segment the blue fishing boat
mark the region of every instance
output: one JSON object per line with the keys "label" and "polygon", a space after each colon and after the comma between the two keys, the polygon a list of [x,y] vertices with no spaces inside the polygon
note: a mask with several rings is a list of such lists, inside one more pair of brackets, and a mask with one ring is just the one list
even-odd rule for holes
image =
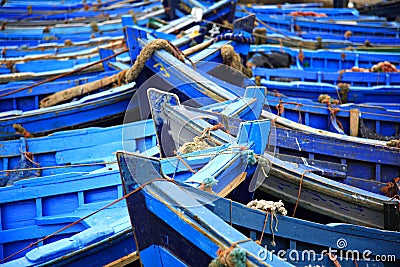
{"label": "blue fishing boat", "polygon": [[134,12],[137,16],[150,11],[154,11],[163,9],[162,3],[158,1],[137,2],[128,4],[122,1],[108,1],[100,5],[92,6],[91,7],[89,2],[80,8],[75,8],[69,11],[65,11],[55,10],[59,7],[66,7],[63,5],[57,5],[55,9],[51,10],[39,10],[47,7],[37,4],[32,6],[31,10],[26,6],[20,8],[12,7],[8,3],[1,8],[0,13],[5,21],[7,22],[7,26],[12,25],[18,25],[20,26],[25,24],[30,26],[51,25],[66,22],[66,23],[83,22],[102,21],[119,18],[123,14],[132,13]]}
{"label": "blue fishing boat", "polygon": [[[265,140],[271,139],[276,141],[272,146],[277,148],[275,152],[284,155],[264,154],[271,166],[270,174],[263,174],[269,178],[263,182],[261,187],[270,194],[310,210],[336,218],[346,222],[382,228],[387,224],[388,216],[384,211],[384,206],[390,202],[392,196],[384,196],[383,187],[387,185],[383,181],[385,180],[389,182],[398,175],[400,170],[396,163],[399,153],[389,149],[375,147],[374,152],[382,156],[386,155],[385,167],[375,175],[366,172],[367,163],[374,169],[383,167],[380,162],[373,158],[367,159],[363,154],[350,156],[353,160],[348,159],[351,168],[346,165],[347,161],[343,161],[339,164],[332,162],[323,162],[325,156],[313,158],[329,145],[334,145],[333,141],[326,137],[315,138],[315,142],[311,141],[310,136],[305,133],[291,133],[291,131],[277,128],[270,132],[266,132],[258,139]],[[151,103],[157,112],[157,134],[163,133],[162,138],[170,141],[168,146],[162,146],[164,153],[168,155],[186,142],[191,141],[192,136],[200,136],[203,129],[214,126],[202,119],[205,114],[201,115],[201,111],[193,112],[186,112],[184,108],[179,106],[179,100],[160,103]],[[230,142],[231,138],[229,134],[219,130],[210,132],[209,141],[217,145]],[[330,155],[332,161],[338,154],[327,151],[322,153]],[[229,133],[235,135],[234,129],[228,125],[224,127],[230,129]],[[369,146],[360,144],[357,149],[365,149]],[[163,125],[167,125],[168,131],[161,131]],[[310,163],[306,157],[312,155]],[[397,201],[393,201],[392,205],[397,205]],[[344,143],[340,148],[346,149]],[[309,148],[302,149],[303,144]],[[187,123],[180,125],[178,121]],[[360,171],[361,165],[366,167]],[[357,146],[355,141],[351,146]],[[349,153],[342,151],[338,153]],[[215,123],[222,123],[220,120]]]}
{"label": "blue fishing boat", "polygon": [[93,172],[86,171],[74,172],[18,181],[12,186],[0,188],[0,209],[2,213],[2,218],[0,234],[0,266],[59,266],[63,265],[80,266],[86,264],[99,266],[107,264],[125,257],[126,263],[136,260],[136,247],[133,240],[125,203],[119,202],[106,209],[99,211],[102,207],[123,196],[123,189],[121,185],[118,168],[114,163]]}
{"label": "blue fishing boat", "polygon": [[304,81],[322,83],[326,83],[336,85],[340,83],[352,86],[357,86],[368,87],[380,85],[392,86],[400,84],[400,73],[396,72],[390,72],[386,73],[380,72],[363,72],[343,71],[338,71],[334,72],[330,71],[316,71],[308,70],[286,69],[270,69],[260,67],[254,68],[253,73],[255,76],[259,76],[268,80],[283,81]]}
{"label": "blue fishing boat", "polygon": [[[166,165],[167,160],[138,156],[124,152],[117,153],[124,187],[128,195],[127,203],[142,264],[156,266],[166,262],[178,266],[196,266],[209,264],[215,256],[214,262],[221,260],[220,255],[231,256],[220,252],[227,251],[248,249],[253,240],[266,247],[258,250],[258,259],[264,261],[272,260],[270,253],[282,251],[278,256],[295,265],[314,264],[353,266],[355,262],[360,266],[368,266],[369,260],[354,256],[346,256],[346,251],[352,250],[357,251],[371,250],[371,255],[391,255],[391,262],[377,263],[381,266],[390,266],[399,259],[397,248],[399,241],[399,233],[345,224],[333,224],[323,225],[281,215],[274,208],[271,200],[268,212],[256,210],[233,201],[195,189],[176,181],[184,172],[174,173],[174,181],[168,175],[169,169]],[[292,253],[302,253],[312,251],[319,257],[287,257]],[[235,228],[240,228],[241,232],[250,233],[245,236],[236,236]],[[254,257],[250,251],[246,253],[248,264]],[[207,166],[222,165],[217,161],[212,161]],[[195,155],[187,154],[185,159],[189,160]],[[213,242],[208,241],[205,237],[213,236]],[[336,257],[324,253],[330,250]],[[262,262],[255,262],[255,266],[263,266]],[[225,242],[218,242],[222,237],[226,237]],[[152,175],[144,175],[143,169]],[[256,202],[250,202],[248,206],[252,206]],[[201,177],[207,177],[205,171]],[[313,232],[313,239],[308,235]],[[168,234],[168,242],[164,241]],[[175,209],[180,210],[171,213]],[[245,256],[243,262],[247,261]],[[225,230],[229,230],[229,234]]]}
{"label": "blue fishing boat", "polygon": [[[72,77],[72,81],[63,83],[62,87],[58,87],[58,83],[35,88],[34,93],[28,90],[42,83],[28,84],[19,88],[15,88],[9,89],[7,85],[1,96],[6,108],[12,109],[2,112],[0,123],[3,126],[2,139],[17,137],[13,124],[21,124],[29,132],[34,135],[41,135],[63,129],[73,128],[103,123],[108,121],[121,119],[127,109],[130,100],[139,85],[133,81],[137,78],[142,81],[146,80],[145,73],[140,76],[140,73],[144,66],[140,64],[141,60],[146,61],[146,55],[142,56],[137,59],[137,64],[133,65],[132,70],[129,66],[115,62],[103,62],[104,69],[109,70],[98,77],[95,81],[93,78],[85,79],[80,79],[86,83],[61,90],[77,80]],[[182,46],[188,45],[192,40],[191,38],[184,38],[176,40],[175,44]],[[164,40],[158,40],[165,47],[175,48],[174,44]],[[124,70],[116,73],[111,71],[112,67]],[[150,54],[159,48],[149,47]],[[60,80],[66,80],[69,78],[57,79]],[[94,62],[96,65],[101,64],[98,62]],[[123,83],[127,83],[121,86],[117,86]],[[23,106],[22,110],[19,109]]]}
{"label": "blue fishing boat", "polygon": [[[3,148],[1,155],[1,181],[4,188],[0,188],[0,210],[2,214],[0,233],[0,266],[6,260],[5,266],[22,266],[61,265],[83,266],[81,264],[106,264],[132,253],[126,260],[128,262],[135,259],[135,245],[131,241],[132,235],[125,205],[121,202],[100,211],[103,206],[122,197],[123,193],[114,152],[122,148],[142,155],[157,156],[156,138],[152,121],[141,121],[107,128],[91,128],[61,132],[42,138],[25,138],[0,143]],[[21,251],[19,250],[32,243],[36,243]],[[55,232],[68,225],[63,231]],[[87,216],[92,213],[96,216]],[[107,255],[102,255],[105,250]]]}
{"label": "blue fishing boat", "polygon": [[[301,98],[289,97],[279,93],[279,91],[272,91],[267,96],[266,105],[270,107],[270,111],[275,114],[301,124],[323,130],[348,135],[387,141],[397,139],[400,115],[398,107],[394,106],[383,107],[385,103],[359,104],[361,105],[351,104],[334,104],[326,101],[322,103]],[[332,98],[325,96],[328,100]]]}
{"label": "blue fishing boat", "polygon": [[[350,87],[346,94],[342,93],[334,86],[323,86],[314,83],[300,82],[287,83],[269,82],[262,80],[262,84],[266,83],[269,91],[266,102],[267,110],[301,123],[323,130],[327,130],[339,133],[384,140],[395,139],[398,134],[398,107],[389,104],[398,94],[395,86],[392,90],[386,88],[378,87],[365,91],[364,88]],[[179,63],[165,52],[161,52],[154,55],[147,65],[155,74],[158,70],[152,66],[159,63],[167,70],[170,75],[169,79],[159,78],[171,84],[187,84],[179,87],[180,91],[193,99],[218,95],[222,92],[218,85],[225,86],[224,82],[207,74],[215,65],[203,62],[210,61],[220,63],[224,62],[220,52],[221,47],[230,43],[230,41],[220,41],[209,45],[207,50],[190,56],[192,62],[197,65],[197,70],[202,71],[202,77],[189,68]],[[147,35],[128,31],[128,44],[135,48],[130,53],[137,53],[137,48],[145,44]],[[340,105],[329,102],[320,103],[316,102],[319,96],[324,93],[329,93],[331,100],[341,95],[342,102],[369,102],[371,105],[356,105],[352,104]],[[246,81],[238,86],[229,85],[225,87],[228,92],[224,92],[225,100],[229,97],[234,98],[238,95],[243,95],[244,91],[241,87]],[[195,91],[190,84],[197,80],[210,80],[214,83],[206,83],[210,86]],[[306,97],[313,98],[315,102],[305,99],[286,97],[285,88],[293,88],[292,96],[301,92]],[[188,75],[178,77],[174,68],[168,68],[168,66],[178,66],[181,71]],[[247,55],[245,45],[236,45],[239,53]],[[293,90],[303,84],[308,86],[308,90],[303,87],[299,87],[303,90]],[[141,37],[139,43],[134,37],[130,39],[129,35]],[[378,105],[387,107],[374,107]],[[248,85],[254,85],[251,81]]]}
{"label": "blue fishing boat", "polygon": [[359,12],[355,9],[347,8],[322,8],[322,3],[302,3],[300,4],[292,4],[270,5],[258,5],[246,6],[242,5],[238,8],[237,13],[239,15],[244,15],[243,10],[244,9],[249,12],[258,15],[287,15],[293,12],[301,11],[304,12],[314,12],[318,14],[323,13],[327,15],[327,17],[332,18],[346,16],[351,16],[355,18],[359,16]]}
{"label": "blue fishing boat", "polygon": [[[1,39],[16,39],[18,40],[22,38],[27,40],[26,44],[31,45],[49,41],[54,42],[63,43],[67,41],[72,42],[83,41],[92,38],[106,36],[110,37],[123,36],[123,28],[121,24],[121,19],[114,20],[97,23],[74,25],[75,24],[36,27],[32,28],[27,31],[27,27],[19,28],[5,28],[4,33],[0,33]],[[173,30],[178,31],[182,30],[182,26],[188,27],[188,22],[193,22],[189,11],[193,8],[201,13],[200,20],[206,20],[220,23],[224,20],[231,21],[233,16],[235,1],[222,0],[213,4],[198,2],[194,4],[189,1],[182,2],[180,6],[173,6],[169,8],[171,14],[164,14],[163,9],[156,14],[151,14],[143,13],[141,17],[133,18],[129,15],[133,22],[140,21],[138,25],[146,25],[150,17],[159,17],[162,21],[163,16],[172,17],[166,21],[178,19],[182,22],[186,22]],[[181,6],[185,7],[186,12],[179,11]],[[200,24],[199,19],[195,23]],[[13,44],[11,42],[6,45]]]}
{"label": "blue fishing boat", "polygon": [[71,53],[79,53],[83,50],[95,49],[100,46],[107,45],[107,44],[111,45],[116,42],[117,43],[124,41],[119,37],[102,37],[100,38],[95,38],[88,40],[80,42],[66,42],[61,44],[55,43],[50,43],[34,45],[29,45],[21,43],[14,45],[8,45],[4,44],[4,42],[0,40],[1,47],[3,48],[1,55],[1,59],[13,58],[18,57],[40,56],[45,55],[53,55]]}
{"label": "blue fishing boat", "polygon": [[[273,261],[275,266],[292,266],[268,252],[265,252],[272,258],[260,259],[257,254],[261,247],[253,241],[230,226],[217,216],[187,194],[174,184],[169,185],[170,178],[166,179],[162,174],[161,166],[159,161],[149,161],[148,159],[127,157],[121,152],[117,154],[123,179],[124,190],[128,195],[127,204],[134,230],[135,239],[138,247],[142,264],[154,266],[160,266],[167,261],[169,265],[178,266],[206,266],[212,261],[218,249],[224,250],[228,249],[227,253],[237,247],[235,254],[239,254],[234,260],[241,264],[250,264],[256,266],[267,266]],[[206,165],[220,170],[217,176],[222,179],[229,174],[230,165],[221,166],[218,161],[212,160]],[[147,173],[146,177],[153,177],[148,179],[141,176],[136,176],[138,171]],[[132,194],[138,190],[136,186],[145,187],[136,194]],[[163,241],[168,235],[168,242]],[[216,259],[214,265],[220,260]],[[152,210],[158,210],[154,214]]]}
{"label": "blue fishing boat", "polygon": [[358,22],[348,23],[342,22],[338,20],[327,21],[307,19],[303,17],[299,17],[282,15],[257,15],[258,18],[269,25],[269,26],[279,30],[281,29],[288,30],[293,33],[297,31],[303,35],[302,31],[313,33],[329,33],[332,35],[341,35],[344,37],[345,31],[349,31],[353,34],[350,36],[357,36],[361,37],[363,36],[367,38],[374,37],[387,38],[385,37],[394,38],[398,38],[398,32],[399,24],[395,22],[368,22],[356,23]]}
{"label": "blue fishing boat", "polygon": [[0,140],[4,140],[21,136],[22,135],[12,126],[16,124],[22,125],[26,131],[33,135],[44,135],[56,131],[64,129],[70,129],[87,125],[94,125],[114,119],[123,116],[130,100],[136,90],[135,82],[117,88],[105,90],[105,91],[83,97],[77,101],[25,112],[16,110],[1,113],[0,124],[2,130],[0,136]]}
{"label": "blue fishing boat", "polygon": [[[156,138],[154,134],[154,128],[151,122],[145,121],[141,121],[128,124],[103,128],[91,128],[68,131],[58,132],[46,137],[34,138],[21,137],[20,139],[1,142],[2,150],[0,156],[2,169],[1,176],[2,185],[11,184],[15,181],[29,177],[36,177],[86,171],[93,171],[100,168],[106,167],[108,163],[114,161],[113,151],[124,148],[130,151],[138,151],[142,152],[153,148],[156,144]],[[24,171],[25,166],[28,168],[35,168],[35,171]],[[123,140],[123,131],[130,132]]]}
{"label": "blue fishing boat", "polygon": [[392,53],[374,52],[362,51],[332,50],[314,50],[274,46],[270,45],[250,45],[250,52],[255,53],[259,53],[267,55],[277,53],[286,53],[293,57],[289,68],[294,68],[307,70],[331,70],[335,71],[348,69],[349,70],[355,67],[369,69],[374,65],[386,61],[390,62],[397,67],[400,67],[400,53]]}
{"label": "blue fishing boat", "polygon": [[[349,194],[347,190],[356,190],[355,196],[362,195],[362,201],[370,201],[370,195],[373,195],[378,204],[380,202],[378,210],[383,213],[383,202],[388,200],[391,198],[369,192],[372,191],[382,194],[384,192],[379,192],[381,188],[385,186],[385,182],[390,182],[396,175],[399,171],[395,161],[396,156],[398,153],[396,149],[385,147],[385,143],[352,137],[346,137],[342,135],[337,135],[301,125],[296,127],[291,127],[299,130],[306,131],[321,138],[328,137],[332,137],[332,141],[336,141],[339,143],[343,140],[348,140],[352,147],[357,147],[366,144],[366,149],[378,148],[384,150],[378,153],[388,153],[393,156],[394,162],[388,163],[389,165],[385,180],[380,180],[382,173],[381,171],[377,172],[377,176],[373,178],[364,173],[369,177],[365,179],[373,179],[376,181],[374,187],[365,183],[363,188],[370,190],[368,191],[361,190],[353,187],[344,189],[343,184],[328,180],[316,174],[317,178],[311,174],[316,180],[322,179],[323,183],[319,185],[326,187],[327,185],[339,188],[333,189],[332,193],[343,190],[342,192],[344,195]],[[222,85],[226,88],[231,88],[231,86],[221,81],[214,80],[214,82],[210,80],[204,84],[200,90],[195,86],[191,86],[191,84],[198,84],[193,81],[207,81],[207,78],[197,73],[190,67],[175,61],[165,53],[159,51],[153,58],[154,61],[150,64],[155,64],[158,62],[165,67],[170,75],[167,79],[162,78],[168,82],[174,81],[177,84],[184,84],[177,88],[183,95],[187,95],[190,99],[197,100],[208,99],[208,100],[215,99],[215,101],[221,101],[220,99],[233,99],[237,97],[233,92],[234,90],[229,91],[217,85],[216,82]],[[367,223],[363,214],[359,219],[355,219],[358,215],[354,216],[353,212],[355,213],[359,212],[351,208],[347,209],[352,213],[342,217],[342,210],[338,209],[339,207],[335,205],[331,206],[329,202],[323,202],[320,207],[326,204],[330,207],[324,207],[318,212],[322,214],[330,214],[331,217],[339,218],[344,221],[379,227],[383,227],[384,223],[382,219],[378,219],[380,216],[376,214],[367,218],[371,219],[371,224]],[[341,154],[336,154],[331,160],[337,164],[337,157],[342,158],[342,162],[345,164],[349,164],[356,169],[363,165],[368,164],[372,169],[379,168],[384,172],[386,172],[386,168],[381,168],[375,159],[370,160],[365,157],[360,157],[351,153],[346,153],[340,152]],[[293,170],[297,177],[297,184],[292,184],[289,186],[293,191],[289,201],[295,203],[297,198],[296,197],[299,181],[303,178],[308,176],[308,172],[304,175],[301,174],[308,169],[306,167],[302,170]],[[324,159],[333,150],[328,150],[323,146],[317,151],[323,155],[320,159]],[[175,65],[185,75],[175,76],[174,69],[168,68],[169,64]],[[277,121],[281,121],[281,118],[264,110],[262,114],[264,116],[270,116]],[[312,205],[308,202],[301,205],[306,208],[312,208],[315,212],[318,208],[318,205]],[[282,162],[282,166],[286,166],[283,168],[293,169],[291,163],[286,162]],[[205,58],[214,56],[216,55],[208,55],[208,53],[198,54],[198,58]],[[339,169],[332,165],[331,167],[336,170],[332,171],[324,170],[328,173],[337,173]],[[348,199],[350,206],[354,204],[355,198],[351,199]],[[206,100],[205,100],[200,103],[200,105],[210,103]],[[313,149],[312,143],[305,138],[305,142],[311,143],[310,149]],[[370,203],[364,207],[371,207],[374,205]],[[310,154],[311,159],[313,159],[314,154]],[[276,189],[277,195],[281,189]],[[304,166],[309,165],[308,163],[303,163]],[[148,64],[149,68],[151,69],[152,65]],[[198,70],[202,65],[198,64]],[[357,197],[357,205],[360,205]],[[142,35],[141,40],[146,37]],[[344,196],[340,201],[346,199]],[[284,153],[285,149],[282,149],[282,153]],[[387,157],[382,154],[382,157],[388,158]],[[338,208],[337,212],[331,210],[334,210]],[[186,121],[190,121],[190,119],[185,119]],[[293,150],[297,148],[294,145]],[[138,48],[136,44],[134,48]],[[192,59],[195,63],[194,57]],[[290,177],[294,177],[292,174]]]}
{"label": "blue fishing boat", "polygon": [[[122,149],[148,156],[157,155],[159,150],[156,146],[156,138],[152,120],[133,123],[107,128],[91,128],[57,133],[47,137],[25,139],[3,142],[2,145],[7,153],[3,157],[3,167],[11,169],[6,172],[18,173],[17,179],[9,182],[7,187],[0,190],[0,207],[9,220],[4,221],[2,244],[3,258],[8,262],[3,266],[33,266],[51,264],[62,265],[67,263],[77,267],[86,262],[107,263],[112,260],[119,259],[129,253],[128,257],[123,257],[124,263],[136,259],[134,247],[127,224],[129,221],[123,203],[98,210],[109,201],[114,201],[122,197],[122,188],[115,164],[113,151]],[[225,161],[228,167],[225,176],[231,180],[219,180],[220,185],[213,189],[223,197],[230,192],[248,176],[254,172],[255,168],[250,166],[241,168],[248,155],[244,152],[238,155],[233,153],[229,155],[221,154],[217,161]],[[250,112],[241,106],[247,103],[248,108],[261,110],[262,99],[258,100],[258,105],[250,97],[228,102],[230,112],[244,118]],[[200,153],[187,161],[191,169],[200,169],[214,157],[209,151],[204,154]],[[23,229],[39,227],[43,228],[36,238],[23,234],[16,235],[6,227],[17,222]],[[172,174],[187,172],[187,165],[179,166],[183,158],[175,157],[165,162],[164,167]],[[15,214],[21,214],[22,209],[27,213],[32,213],[39,225],[32,224],[32,220],[23,220]],[[31,163],[35,161],[35,165],[23,167],[34,169],[27,171],[19,170],[26,161],[26,157],[30,157]],[[256,151],[260,152],[262,144],[249,144]],[[43,201],[41,206],[30,206],[31,202]],[[58,207],[66,205],[65,203],[71,203],[61,213]],[[104,251],[108,256],[92,259]],[[193,175],[188,183],[193,184],[196,180]],[[17,250],[25,245],[29,246],[22,251]],[[39,237],[44,242],[33,242]],[[54,234],[57,228],[66,228]],[[213,105],[212,109],[217,109],[219,105]],[[20,155],[14,154],[27,149]],[[214,175],[218,179],[218,170]],[[207,169],[211,176],[212,169]],[[28,203],[22,206],[17,203]],[[31,248],[38,244],[39,248]],[[233,179],[237,176],[242,180]],[[65,159],[70,162],[64,164]],[[110,248],[110,241],[114,245]]]}

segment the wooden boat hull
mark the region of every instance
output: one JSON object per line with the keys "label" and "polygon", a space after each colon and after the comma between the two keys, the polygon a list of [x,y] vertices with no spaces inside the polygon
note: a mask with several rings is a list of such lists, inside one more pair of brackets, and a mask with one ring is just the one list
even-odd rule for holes
{"label": "wooden boat hull", "polygon": [[[124,185],[129,191],[137,187],[136,181],[147,184],[143,189],[131,195],[127,200],[131,215],[131,221],[135,226],[134,230],[137,244],[139,244],[141,260],[143,264],[149,264],[153,266],[161,266],[160,260],[173,263],[177,266],[197,266],[198,261],[193,261],[193,257],[188,258],[186,251],[190,251],[193,255],[206,257],[210,261],[207,251],[211,248],[204,239],[197,239],[198,233],[182,227],[181,223],[186,221],[183,215],[175,218],[174,213],[165,214],[164,208],[169,201],[178,199],[179,194],[174,188],[178,188],[183,191],[190,192],[184,199],[191,199],[190,203],[194,204],[193,200],[197,200],[203,203],[209,203],[205,207],[233,226],[250,233],[251,240],[261,239],[261,244],[266,246],[265,252],[281,250],[287,252],[281,254],[288,262],[296,265],[303,264],[325,264],[329,266],[334,263],[325,255],[319,255],[321,248],[330,248],[335,255],[344,255],[337,260],[343,266],[353,266],[355,261],[360,266],[368,266],[372,263],[367,259],[351,254],[346,258],[346,251],[371,251],[371,255],[390,255],[390,262],[376,262],[377,266],[391,266],[400,260],[400,256],[396,248],[400,242],[399,233],[345,224],[335,224],[323,225],[286,216],[266,214],[261,211],[250,209],[239,203],[228,199],[218,198],[205,192],[193,190],[181,185],[174,184],[170,186],[168,181],[155,181],[140,174],[136,174],[138,164],[143,168],[150,168],[156,178],[158,171],[162,176],[162,171],[154,159],[137,157],[128,153],[119,152],[118,157]],[[292,253],[302,253],[303,251],[314,252],[318,257],[284,257]],[[171,240],[176,234],[175,229],[180,231],[179,239],[187,249],[179,249],[179,242]],[[173,203],[185,211],[182,215],[191,214],[186,209],[189,202]],[[137,214],[142,214],[145,209],[149,212],[142,223],[138,221]],[[201,221],[206,217],[198,216],[191,224],[193,228],[197,222]],[[191,247],[201,241],[203,251]],[[207,227],[196,230],[207,234]],[[166,233],[169,237],[167,242],[162,238]],[[312,237],[308,236],[311,231],[313,233]],[[195,209],[203,209],[197,205]],[[263,228],[267,216],[267,224]],[[149,193],[146,188],[151,188]],[[271,246],[272,240],[275,245]],[[274,222],[279,220],[279,224]],[[341,244],[346,241],[346,245]],[[207,261],[203,264],[208,265]]]}
{"label": "wooden boat hull", "polygon": [[[193,200],[174,184],[169,185],[167,181],[156,181],[134,194],[132,193],[137,185],[132,175],[140,164],[142,172],[145,168],[151,177],[160,177],[160,167],[156,163],[152,163],[145,159],[138,161],[130,155],[120,152],[117,154],[125,191],[132,194],[127,198],[127,204],[132,224],[134,228],[135,241],[137,242],[139,251],[147,251],[140,254],[141,260],[154,266],[160,266],[159,259],[154,257],[149,251],[158,249],[162,254],[169,250],[168,258],[173,257],[167,262],[172,262],[178,266],[207,266],[215,256],[215,252],[219,247],[226,248],[227,244],[247,238],[225,223],[220,219]],[[272,259],[260,260],[256,255],[261,247],[250,241],[239,245],[246,250],[247,262],[252,266],[267,266],[273,260],[275,266],[292,266],[278,259],[275,255],[270,255]],[[174,196],[173,202],[166,201],[165,197],[169,195]],[[183,207],[178,204],[175,199],[182,199]],[[185,213],[179,212],[177,207],[183,208]],[[203,218],[214,218],[206,223]],[[161,188],[168,186],[168,192]],[[154,189],[161,195],[154,194]],[[193,222],[192,216],[198,218]],[[147,188],[155,188],[149,192]],[[210,226],[214,231],[209,232]],[[138,178],[143,182],[146,180]],[[161,261],[167,260],[163,257]]]}
{"label": "wooden boat hull", "polygon": [[59,130],[76,127],[87,126],[113,119],[123,116],[135,91],[134,84],[129,84],[118,89],[111,89],[107,91],[84,98],[78,101],[53,107],[31,111],[9,116],[3,113],[3,117],[0,121],[2,131],[0,134],[0,140],[19,137],[12,125],[17,123],[23,126],[33,135],[42,135]]}

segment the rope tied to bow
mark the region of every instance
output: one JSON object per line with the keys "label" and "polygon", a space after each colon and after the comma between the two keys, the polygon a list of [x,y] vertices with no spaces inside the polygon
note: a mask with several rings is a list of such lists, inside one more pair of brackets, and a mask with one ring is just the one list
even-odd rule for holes
{"label": "rope tied to bow", "polygon": [[235,51],[232,45],[223,45],[221,49],[221,55],[223,59],[223,64],[224,64],[233,68],[237,70],[245,75],[250,78],[253,76],[252,71],[252,70],[244,66],[241,58],[239,54],[235,52]]}
{"label": "rope tied to bow", "polygon": [[214,131],[220,129],[224,129],[223,125],[221,123],[217,123],[219,124],[205,128],[202,132],[200,136],[198,136],[194,137],[192,142],[187,142],[182,145],[177,151],[181,154],[185,154],[201,150],[207,149],[211,147],[205,140],[205,139],[210,137],[211,131]]}
{"label": "rope tied to bow", "polygon": [[[252,200],[245,206],[255,209],[261,210],[266,212],[266,216],[264,220],[263,226],[260,239],[256,241],[256,243],[261,245],[264,234],[268,220],[269,213],[270,215],[271,213],[270,229],[272,236],[271,246],[276,246],[275,240],[274,239],[276,230],[277,232],[278,230],[278,218],[276,215],[279,213],[285,216],[287,215],[287,211],[284,206],[284,203],[280,200],[276,202],[272,201],[260,200]],[[273,226],[273,222],[275,218],[275,222],[276,220],[275,226]]]}
{"label": "rope tied to bow", "polygon": [[225,249],[218,249],[217,254],[217,258],[216,258],[207,266],[210,267],[246,267],[246,252],[243,248],[237,247],[238,244],[250,241],[253,241],[249,238],[247,239],[242,240],[232,243],[230,247],[224,250]]}

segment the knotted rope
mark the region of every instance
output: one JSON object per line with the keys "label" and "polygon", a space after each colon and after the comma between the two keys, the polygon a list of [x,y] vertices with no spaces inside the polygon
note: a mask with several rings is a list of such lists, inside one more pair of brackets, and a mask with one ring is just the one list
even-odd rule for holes
{"label": "knotted rope", "polygon": [[205,128],[202,132],[200,136],[198,136],[194,137],[192,142],[187,142],[182,145],[177,151],[181,154],[185,154],[201,150],[207,149],[211,147],[205,140],[205,139],[210,137],[211,131],[213,131],[224,128],[222,124],[220,123],[219,123],[215,125]]}
{"label": "knotted rope", "polygon": [[245,267],[246,265],[246,251],[241,248],[237,247],[238,244],[250,241],[253,241],[249,238],[247,239],[242,240],[232,243],[232,244],[229,248],[224,250],[222,249],[218,249],[217,254],[217,258],[212,261],[209,265],[208,267]]}
{"label": "knotted rope", "polygon": [[[283,216],[287,215],[287,211],[284,207],[284,203],[280,199],[278,202],[262,200],[251,200],[247,205],[247,207],[260,210],[266,212],[266,216],[264,221],[260,239],[256,241],[256,243],[261,245],[264,234],[268,220],[269,213],[271,216],[270,229],[272,236],[271,246],[276,246],[275,240],[274,239],[275,235],[275,231],[278,231],[278,219],[276,215],[278,213],[282,214]],[[275,226],[273,226],[273,222],[274,218],[276,221]]]}
{"label": "knotted rope", "polygon": [[389,181],[386,186],[383,187],[379,190],[388,197],[390,198],[394,198],[396,196],[400,193],[400,177],[395,177],[397,178],[393,178],[392,181]]}
{"label": "knotted rope", "polygon": [[224,45],[221,49],[221,55],[223,59],[223,64],[224,64],[233,68],[239,71],[245,75],[250,78],[253,76],[252,71],[251,69],[247,68],[243,65],[242,60],[239,54],[235,52],[235,51],[232,45]]}

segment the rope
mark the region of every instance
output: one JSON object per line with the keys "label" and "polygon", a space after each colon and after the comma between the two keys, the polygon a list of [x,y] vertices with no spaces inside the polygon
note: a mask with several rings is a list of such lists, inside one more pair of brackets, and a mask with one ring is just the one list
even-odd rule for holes
{"label": "rope", "polygon": [[241,248],[237,247],[236,246],[241,243],[252,241],[252,239],[249,238],[235,242],[233,242],[229,248],[224,250],[220,248],[217,252],[217,258],[212,261],[208,266],[211,267],[245,267],[246,265],[246,251]]}
{"label": "rope", "polygon": [[236,53],[232,45],[227,44],[227,45],[222,46],[221,51],[221,55],[223,59],[223,64],[224,64],[233,68],[239,71],[245,75],[250,78],[254,75],[252,75],[252,70],[248,68],[245,67],[242,62],[242,59],[238,53]]}
{"label": "rope", "polygon": [[25,138],[31,138],[34,136],[26,130],[21,124],[13,124],[12,126],[16,131],[17,133],[22,135]]}
{"label": "rope", "polygon": [[173,180],[160,178],[156,178],[152,180],[147,182],[142,185],[138,185],[138,188],[116,200],[115,200],[99,209],[94,211],[83,217],[75,221],[56,231],[51,234],[44,237],[34,242],[27,246],[12,254],[8,256],[3,259],[0,259],[0,263],[6,261],[11,258],[28,249],[50,238],[71,227],[77,224],[107,208],[125,199],[138,192],[148,185],[154,182],[155,181],[164,181],[173,182]]}
{"label": "rope", "polygon": [[[275,232],[276,230],[277,231],[278,220],[276,216],[276,214],[272,213],[271,216],[270,229],[272,236],[271,244],[274,248],[276,245],[274,237],[275,239]],[[276,220],[275,231],[274,232],[273,223],[274,217]]]}
{"label": "rope", "polygon": [[268,219],[269,212],[266,212],[266,216],[265,217],[263,226],[261,234],[260,239],[255,241],[257,244],[261,245],[262,243],[262,241],[266,227],[266,226]]}
{"label": "rope", "polygon": [[379,190],[388,197],[390,198],[394,198],[399,195],[400,189],[399,185],[400,179],[400,177],[395,177],[397,178],[393,178],[392,181],[387,182],[387,185],[386,185]]}
{"label": "rope", "polygon": [[183,154],[185,154],[201,150],[203,150],[207,149],[211,147],[204,139],[209,138],[211,133],[209,132],[224,128],[222,124],[220,123],[219,123],[213,126],[207,127],[202,131],[202,132],[200,136],[198,136],[194,137],[192,142],[187,142],[182,145],[178,150],[178,153]]}
{"label": "rope", "polygon": [[302,187],[302,185],[303,179],[306,173],[314,171],[312,170],[307,170],[305,171],[304,171],[300,179],[298,192],[297,201],[296,201],[292,216],[294,219],[296,211],[299,203]]}
{"label": "rope", "polygon": [[23,154],[25,158],[26,159],[33,164],[37,166],[39,166],[39,163],[38,163],[34,161],[34,157],[32,153],[30,152],[24,152]]}
{"label": "rope", "polygon": [[[284,207],[284,203],[280,199],[278,202],[262,200],[253,200],[247,204],[247,207],[253,208],[267,212],[266,213],[266,217],[264,221],[264,225],[261,234],[260,240],[256,241],[256,243],[261,244],[265,230],[268,218],[268,215],[271,214],[270,230],[272,235],[272,239],[271,244],[272,246],[276,246],[275,239],[275,231],[278,231],[278,218],[275,214],[280,213],[285,216],[287,215],[287,211]],[[275,227],[273,227],[273,223],[275,217],[276,222]]]}
{"label": "rope", "polygon": [[[350,86],[350,84],[344,83],[338,83],[337,86],[340,90],[338,96],[341,105],[347,103],[348,99],[348,95]],[[337,89],[336,90],[337,92]]]}
{"label": "rope", "polygon": [[335,266],[336,267],[341,267],[340,263],[338,261],[336,256],[331,253],[329,253],[327,252],[326,254],[331,261],[332,261]]}
{"label": "rope", "polygon": [[390,147],[400,148],[400,140],[391,140],[387,142],[386,145]]}
{"label": "rope", "polygon": [[180,154],[179,154],[174,151],[175,156],[177,157],[179,161],[183,163],[188,170],[193,173],[196,173],[196,171],[194,171],[188,163],[182,158]]}
{"label": "rope", "polygon": [[20,88],[16,89],[10,89],[14,91],[5,93],[0,95],[0,98],[22,91],[33,88],[46,83],[51,82],[64,77],[77,73],[81,71],[89,68],[115,57],[128,51],[128,49],[125,49],[113,55],[107,57],[98,61],[91,63],[85,66],[72,71],[55,76],[38,82],[34,84]]}

